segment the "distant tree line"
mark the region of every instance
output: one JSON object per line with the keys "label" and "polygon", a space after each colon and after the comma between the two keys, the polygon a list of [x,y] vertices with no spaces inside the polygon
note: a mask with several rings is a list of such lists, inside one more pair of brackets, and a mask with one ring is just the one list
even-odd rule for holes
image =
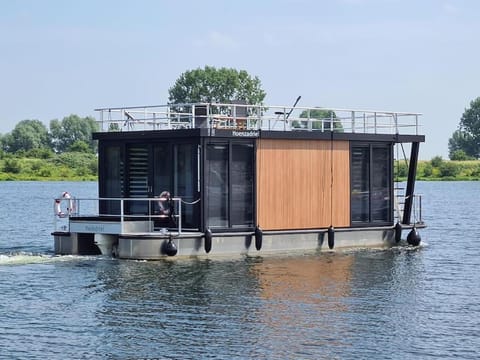
{"label": "distant tree line", "polygon": [[0,136],[0,180],[96,180],[97,174],[97,144],[92,139],[92,132],[98,131],[97,124],[93,118],[89,117],[82,118],[76,115],[71,115],[60,120],[52,120],[48,129],[40,120],[24,120],[19,122],[11,132]]}
{"label": "distant tree line", "polygon": [[71,115],[64,118],[60,121],[56,119],[50,121],[49,130],[40,120],[23,120],[19,122],[11,132],[4,135],[0,135],[0,147],[3,152],[15,154],[33,152],[46,152],[51,151],[57,154],[67,152],[75,152],[96,153],[97,149],[96,142],[92,140],[92,132],[98,131],[98,126],[93,117],[88,117],[82,118],[76,115]]}

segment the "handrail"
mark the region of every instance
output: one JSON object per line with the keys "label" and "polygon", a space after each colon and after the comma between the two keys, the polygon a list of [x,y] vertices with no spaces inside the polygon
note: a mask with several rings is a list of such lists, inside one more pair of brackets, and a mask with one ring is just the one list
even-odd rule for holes
{"label": "handrail", "polygon": [[[422,194],[414,194],[412,197],[413,201],[412,206],[412,212],[413,224],[423,224],[422,211]],[[403,218],[403,206],[407,197],[405,195],[396,193],[395,196],[396,201],[395,208],[395,212],[396,222],[402,222]]]}
{"label": "handrail", "polygon": [[[115,131],[172,130],[200,127],[212,130],[219,129],[232,129],[252,131],[262,130],[277,131],[336,131],[366,133],[396,134],[405,133],[418,135],[421,126],[418,120],[422,113],[392,111],[317,107],[303,107],[279,106],[251,105],[232,103],[189,103],[185,104],[172,104],[144,106],[101,108],[95,110],[99,113],[100,132]],[[332,114],[325,118],[317,118],[309,115],[314,111],[319,110]]]}
{"label": "handrail", "polygon": [[[181,234],[182,232],[182,207],[196,204],[196,202],[192,203],[188,203],[184,201],[180,197],[164,198],[159,197],[149,198],[109,198],[105,197],[89,198],[80,198],[72,197],[71,199],[59,198],[54,199],[54,227],[55,231],[59,231],[70,232],[70,217],[80,218],[97,217],[98,219],[105,218],[119,218],[121,232],[124,233],[126,221],[133,219],[147,219],[151,227],[144,232],[154,232],[152,225],[156,219],[163,219],[168,215],[164,215],[157,213],[152,213],[152,202],[166,201],[170,200],[174,202],[174,211],[172,216],[178,220],[176,227],[168,227]],[[126,202],[148,202],[148,212],[145,214],[130,214],[126,213]],[[101,201],[110,201],[119,202],[120,213],[104,213],[100,212],[99,208]],[[57,210],[59,206],[69,210],[64,213],[59,213]]]}

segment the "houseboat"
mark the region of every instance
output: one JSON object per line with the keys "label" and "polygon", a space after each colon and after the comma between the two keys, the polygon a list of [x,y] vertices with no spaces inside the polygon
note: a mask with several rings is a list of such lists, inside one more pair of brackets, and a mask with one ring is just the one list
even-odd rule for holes
{"label": "houseboat", "polygon": [[[419,229],[425,226],[421,214],[421,197],[415,193],[415,177],[420,143],[426,140],[420,132],[419,113],[311,107],[252,105],[239,101],[224,104],[204,103],[97,109],[99,130],[92,135],[98,142],[98,198],[80,198],[75,196],[75,189],[69,189],[54,199],[54,249],[56,254],[101,254],[126,259],[158,259],[170,256],[257,255],[270,253],[360,247],[394,246],[406,237],[410,245],[418,245],[420,241]],[[395,178],[394,167],[400,156],[407,153],[408,178],[400,184]]]}

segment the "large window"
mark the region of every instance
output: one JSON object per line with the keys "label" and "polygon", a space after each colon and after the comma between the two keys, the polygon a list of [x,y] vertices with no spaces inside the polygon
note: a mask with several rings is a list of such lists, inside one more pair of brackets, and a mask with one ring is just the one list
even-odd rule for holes
{"label": "large window", "polygon": [[226,142],[228,143],[216,143],[207,145],[206,162],[206,192],[205,197],[207,201],[207,227],[216,228],[244,228],[253,226],[254,210],[254,147],[252,143]]}
{"label": "large window", "polygon": [[197,144],[173,144],[174,163],[173,184],[174,184],[173,195],[182,199],[182,227],[191,229],[198,228],[199,224],[199,214],[200,204],[197,200],[199,199],[198,170],[198,158],[199,152]]}
{"label": "large window", "polygon": [[[188,229],[198,229],[200,221],[200,205],[199,201],[200,193],[200,181],[198,177],[199,167],[199,148],[198,144],[165,141],[161,142],[135,142],[124,144],[108,144],[102,145],[100,153],[100,196],[114,198],[133,198],[125,202],[125,214],[142,215],[154,214],[157,209],[156,203],[152,201],[150,209],[146,198],[152,198],[160,195],[163,191],[167,191],[174,197],[180,197],[182,201],[182,227]],[[120,200],[102,200],[101,205],[101,211],[105,214],[120,214]],[[175,212],[179,212],[178,205]]]}
{"label": "large window", "polygon": [[233,227],[238,226],[253,226],[253,213],[254,195],[253,188],[254,184],[253,159],[253,144],[232,144],[231,167],[231,190],[232,194],[231,211],[231,223]]}
{"label": "large window", "polygon": [[172,171],[172,162],[171,151],[170,147],[168,143],[160,143],[154,144],[153,151],[153,171],[154,175],[153,184],[153,195],[158,196],[164,191],[169,191],[167,192],[173,193],[172,188],[172,181],[171,177]]}
{"label": "large window", "polygon": [[391,146],[385,145],[360,144],[351,146],[351,221],[356,224],[367,223],[388,223],[392,221],[392,165]]}
{"label": "large window", "polygon": [[206,192],[208,219],[208,225],[211,227],[228,227],[228,144],[209,144],[207,147],[207,187]]}
{"label": "large window", "polygon": [[[104,147],[100,170],[103,177],[103,181],[100,189],[101,197],[112,198],[118,198],[123,197],[124,169],[123,154],[122,147],[117,145],[108,145]],[[120,201],[115,201],[106,200],[100,202],[100,212],[103,214],[120,214]]]}

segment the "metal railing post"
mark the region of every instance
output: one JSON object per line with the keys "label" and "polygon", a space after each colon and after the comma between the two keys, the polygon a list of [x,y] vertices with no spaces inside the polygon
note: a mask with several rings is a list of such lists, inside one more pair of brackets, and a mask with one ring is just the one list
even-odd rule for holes
{"label": "metal railing post", "polygon": [[419,203],[419,222],[422,223],[423,223],[422,216],[422,196],[420,195],[418,195]]}
{"label": "metal railing post", "polygon": [[182,206],[181,199],[178,200],[179,204],[179,224],[178,233],[180,234],[182,231]]}
{"label": "metal railing post", "polygon": [[[195,106],[193,103],[191,110],[192,114],[191,113],[192,118],[191,116],[192,121],[191,119],[192,128],[195,128]],[[207,117],[208,115],[208,104],[207,106]]]}
{"label": "metal railing post", "polygon": [[104,120],[103,111],[104,110],[100,111],[100,115],[101,129],[104,130],[105,130],[104,124]]}
{"label": "metal railing post", "polygon": [[351,119],[352,133],[355,133],[355,111],[351,111]]}
{"label": "metal railing post", "polygon": [[122,234],[124,230],[124,199],[120,199],[121,204],[120,205],[121,219],[120,217],[121,229]]}

